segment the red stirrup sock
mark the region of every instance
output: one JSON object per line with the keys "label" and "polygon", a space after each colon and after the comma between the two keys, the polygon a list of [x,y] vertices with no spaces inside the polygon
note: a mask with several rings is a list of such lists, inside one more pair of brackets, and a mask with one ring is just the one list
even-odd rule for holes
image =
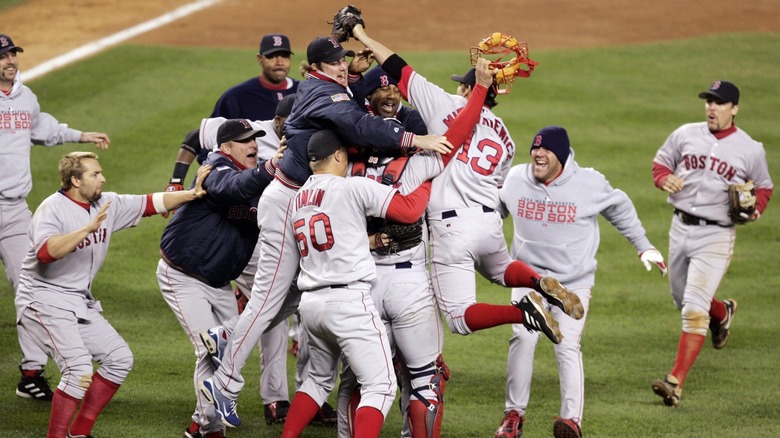
{"label": "red stirrup sock", "polygon": [[497,305],[482,303],[477,303],[468,307],[464,314],[464,321],[471,331],[476,331],[501,325],[506,324],[523,322],[523,312],[517,307],[510,305]]}
{"label": "red stirrup sock", "polygon": [[504,282],[507,287],[523,287],[534,288],[534,284],[533,279],[542,277],[526,264],[520,261],[514,260],[508,267],[504,273]]}
{"label": "red stirrup sock", "polygon": [[727,314],[727,310],[724,302],[713,298],[711,304],[709,311],[709,315],[712,320],[718,321],[722,321],[726,318]]}
{"label": "red stirrup sock", "polygon": [[72,419],[78,407],[80,400],[69,395],[60,389],[56,389],[53,395],[47,438],[61,438],[65,436]]}
{"label": "red stirrup sock", "polygon": [[121,385],[109,381],[96,372],[93,374],[91,383],[85,394],[82,404],[75,419],[70,427],[71,434],[75,436],[81,435],[88,436],[98,416],[114,395]]}
{"label": "red stirrup sock", "polygon": [[676,360],[673,368],[671,374],[677,378],[681,388],[689,371],[693,365],[701,349],[705,340],[705,336],[683,332],[680,339]]}
{"label": "red stirrup sock", "polygon": [[289,438],[298,437],[304,429],[319,411],[320,406],[308,394],[299,391],[294,396],[286,418],[281,436],[283,438]]}
{"label": "red stirrup sock", "polygon": [[384,421],[384,417],[381,411],[373,407],[367,406],[363,406],[357,410],[355,418],[355,437],[370,438],[379,437],[380,432]]}

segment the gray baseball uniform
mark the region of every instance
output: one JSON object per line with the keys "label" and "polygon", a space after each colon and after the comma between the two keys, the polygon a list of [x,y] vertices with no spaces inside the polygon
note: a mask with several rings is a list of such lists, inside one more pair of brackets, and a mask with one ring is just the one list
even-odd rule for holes
{"label": "gray baseball uniform", "polygon": [[[483,108],[480,119],[468,144],[462,147],[441,174],[433,180],[432,193],[427,212],[431,242],[433,287],[451,332],[467,335],[472,331],[465,322],[464,315],[467,308],[476,303],[476,280],[474,276],[475,266],[492,282],[504,285],[504,274],[511,262],[503,232],[503,223],[497,210],[499,206],[498,189],[511,165],[515,150],[514,143],[503,121],[487,108]],[[416,73],[411,73],[405,85],[409,101],[419,112],[431,134],[443,134],[459,110],[466,105],[467,99],[446,92]]]}
{"label": "gray baseball uniform", "polygon": [[[32,243],[24,260],[15,301],[18,322],[28,330],[39,347],[56,362],[62,374],[58,389],[77,399],[82,399],[93,374],[92,360],[102,364],[97,372],[107,380],[118,385],[124,382],[133,365],[132,354],[126,342],[101,315],[102,307],[92,294],[91,285],[105,259],[113,232],[137,225],[151,203],[147,195],[118,195],[114,193],[103,193],[101,199],[89,205],[80,204],[66,196],[63,192],[57,192],[44,200],[35,212],[30,228],[29,237]],[[103,205],[110,201],[108,215],[99,228],[78,245],[75,250],[57,261],[47,256],[46,243],[51,236],[67,234],[79,229],[91,221]]]}
{"label": "gray baseball uniform", "polygon": [[365,236],[366,216],[384,217],[395,189],[361,178],[345,178],[325,174],[311,176],[298,192],[294,202],[292,218],[301,259],[298,286],[303,292],[299,309],[303,326],[307,332],[310,350],[310,374],[298,391],[305,392],[320,406],[333,388],[331,376],[342,351],[362,386],[360,406],[371,406],[387,415],[394,399],[396,383],[391,359],[392,355],[386,331],[371,297],[371,283],[376,279],[377,271],[369,251]]}

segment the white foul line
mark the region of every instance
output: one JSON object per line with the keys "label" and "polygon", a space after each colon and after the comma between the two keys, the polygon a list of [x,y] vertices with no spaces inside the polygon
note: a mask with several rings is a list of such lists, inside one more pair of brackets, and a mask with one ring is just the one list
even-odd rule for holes
{"label": "white foul line", "polygon": [[24,72],[24,79],[28,81],[44,75],[54,70],[92,55],[111,46],[167,24],[220,2],[222,0],[199,0],[162,15],[158,17],[96,41],[91,42],[69,52],[44,62],[31,69]]}

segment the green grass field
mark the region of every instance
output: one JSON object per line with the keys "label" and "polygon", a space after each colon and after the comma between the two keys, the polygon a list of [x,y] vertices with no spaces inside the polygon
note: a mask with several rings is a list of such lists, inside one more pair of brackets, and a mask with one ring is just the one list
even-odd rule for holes
{"label": "green grass field", "polygon": [[[588,322],[582,343],[586,373],[585,435],[596,437],[780,437],[780,384],[778,380],[780,325],[776,316],[780,303],[780,213],[775,200],[759,222],[740,228],[733,262],[718,297],[734,297],[740,304],[729,347],[717,352],[707,343],[688,378],[680,409],[666,408],[649,385],[673,366],[681,320],[671,301],[666,280],[644,270],[630,245],[604,221],[598,273]],[[671,212],[663,193],[653,187],[650,172],[653,155],[669,133],[682,123],[704,120],[703,102],[696,97],[713,79],[732,79],[743,91],[737,124],[766,146],[770,169],[779,182],[780,156],[777,117],[780,112],[780,57],[780,34],[732,34],[669,43],[612,48],[534,52],[531,57],[541,62],[530,79],[517,80],[510,95],[502,97],[495,112],[507,122],[517,146],[516,163],[526,161],[531,138],[545,124],[566,126],[580,165],[597,169],[632,198],[652,242],[666,255]],[[173,48],[124,45],[28,84],[38,94],[43,110],[78,129],[105,131],[112,136],[111,150],[100,153],[109,191],[143,194],[165,188],[182,137],[207,115],[223,89],[258,73],[253,51]],[[167,219],[146,218],[137,229],[119,232],[92,290],[103,303],[106,316],[127,340],[135,354],[135,369],[97,422],[95,437],[178,437],[188,422],[195,401],[192,386],[193,350],[159,292],[155,277],[159,237]],[[444,353],[453,375],[449,381],[443,437],[491,437],[503,416],[506,351],[511,328],[501,327],[465,337],[448,335]],[[10,285],[1,282],[0,297],[0,436],[45,437],[50,405],[15,397],[19,358]],[[559,410],[557,372],[550,343],[540,342],[535,361],[534,385],[525,428],[526,438],[551,436],[552,423]],[[229,431],[229,436],[278,437],[282,427],[264,425],[259,395],[259,373],[256,355],[245,369],[248,384],[238,403],[243,427]],[[28,202],[33,209],[58,187],[57,162],[65,152],[94,148],[90,145],[32,149],[34,188]],[[401,53],[417,71],[448,90],[455,91],[449,75],[466,71],[468,59],[465,53]],[[510,292],[479,279],[478,300],[506,304]],[[399,413],[393,409],[381,436],[397,436],[400,429]],[[335,429],[307,428],[304,437],[335,437]],[[46,369],[54,386],[60,377],[52,361]],[[506,223],[507,236],[511,236],[511,222]]]}

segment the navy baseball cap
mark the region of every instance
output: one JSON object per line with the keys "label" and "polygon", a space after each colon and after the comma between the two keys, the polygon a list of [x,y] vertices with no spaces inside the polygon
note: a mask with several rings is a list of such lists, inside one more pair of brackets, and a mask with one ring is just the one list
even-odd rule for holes
{"label": "navy baseball cap", "polygon": [[263,36],[260,42],[260,46],[259,51],[261,55],[266,56],[279,52],[285,52],[290,54],[294,53],[291,51],[289,38],[283,34],[269,34]]}
{"label": "navy baseball cap", "polygon": [[699,93],[698,97],[702,99],[714,98],[726,102],[730,102],[736,105],[739,103],[740,92],[736,85],[728,81],[716,80],[709,87],[707,91]]}
{"label": "navy baseball cap", "polygon": [[354,51],[344,49],[338,41],[332,37],[323,36],[315,39],[307,46],[307,61],[310,65],[319,62],[332,62],[337,61],[346,56],[354,57],[355,55]]}
{"label": "navy baseball cap", "polygon": [[218,145],[231,141],[238,141],[265,136],[265,131],[261,129],[253,129],[248,120],[244,119],[228,119],[218,128],[217,135],[217,141]]}
{"label": "navy baseball cap", "polygon": [[291,112],[295,99],[296,94],[289,94],[282,99],[277,105],[275,112],[275,117],[288,117]]}
{"label": "navy baseball cap", "polygon": [[381,66],[377,65],[364,74],[365,85],[365,90],[366,94],[370,94],[378,88],[390,85],[398,85],[398,82],[387,73]]}
{"label": "navy baseball cap", "polygon": [[15,45],[10,36],[4,34],[0,34],[0,55],[2,55],[9,51],[14,50],[18,52],[24,52],[23,48]]}
{"label": "navy baseball cap", "polygon": [[558,159],[563,167],[564,166],[570,154],[570,141],[566,130],[559,126],[546,126],[539,131],[535,136],[530,149],[543,147],[552,152]]}
{"label": "navy baseball cap", "polygon": [[309,140],[307,147],[308,156],[310,161],[317,161],[327,157],[334,153],[342,147],[346,147],[340,138],[331,130],[326,129],[315,132]]}
{"label": "navy baseball cap", "polygon": [[476,81],[475,67],[471,67],[463,76],[457,75],[451,75],[451,79],[456,82],[460,83],[464,83],[472,87],[475,87]]}

